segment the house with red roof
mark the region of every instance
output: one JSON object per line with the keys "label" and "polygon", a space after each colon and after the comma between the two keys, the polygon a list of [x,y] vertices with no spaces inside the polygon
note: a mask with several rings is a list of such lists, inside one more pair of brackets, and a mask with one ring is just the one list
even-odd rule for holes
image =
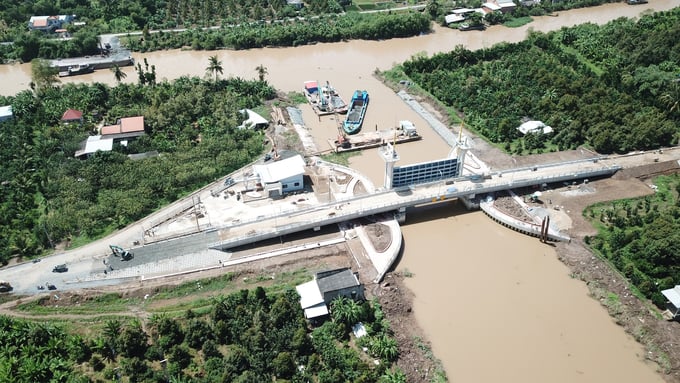
{"label": "house with red roof", "polygon": [[61,121],[65,123],[76,122],[78,122],[82,124],[83,120],[83,113],[80,111],[73,109],[67,109],[62,116]]}

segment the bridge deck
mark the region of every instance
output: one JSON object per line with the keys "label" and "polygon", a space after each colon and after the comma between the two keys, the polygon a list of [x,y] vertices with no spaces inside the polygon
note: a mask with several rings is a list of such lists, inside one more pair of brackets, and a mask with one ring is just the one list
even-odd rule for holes
{"label": "bridge deck", "polygon": [[346,221],[361,217],[397,210],[407,207],[449,199],[485,194],[497,191],[548,183],[571,181],[590,177],[609,176],[621,168],[605,159],[589,160],[508,170],[491,174],[490,178],[473,181],[465,177],[444,181],[392,190],[325,203],[293,213],[273,214],[249,220],[241,220],[237,223],[216,228],[219,240],[208,246],[214,249],[226,249],[283,235]]}

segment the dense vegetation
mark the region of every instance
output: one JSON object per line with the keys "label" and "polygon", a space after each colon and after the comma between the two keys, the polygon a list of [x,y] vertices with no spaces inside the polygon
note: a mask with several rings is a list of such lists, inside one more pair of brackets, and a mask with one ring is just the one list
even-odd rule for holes
{"label": "dense vegetation", "polygon": [[[259,133],[236,127],[243,121],[238,110],[257,106],[274,95],[274,91],[266,82],[232,79],[207,81],[196,78],[180,78],[176,81],[155,83],[155,70],[146,70],[139,64],[140,85],[126,84],[112,87],[102,84],[68,84],[58,87],[42,84],[34,92],[24,91],[13,97],[0,97],[0,105],[12,105],[15,119],[0,123],[0,136],[3,142],[0,159],[4,165],[0,171],[2,190],[0,199],[0,259],[4,264],[12,256],[33,256],[61,241],[82,237],[95,238],[142,218],[157,208],[248,163],[263,151],[264,137]],[[84,161],[73,157],[86,137],[95,132],[98,124],[114,124],[118,118],[143,115],[147,134],[125,146],[115,146],[112,152],[99,152]],[[61,116],[69,107],[82,111],[85,120],[82,125],[60,123]],[[160,156],[132,161],[126,154],[158,151]]]}
{"label": "dense vegetation", "polygon": [[674,287],[680,279],[680,175],[658,177],[653,181],[657,188],[656,194],[639,199],[617,201],[599,204],[588,208],[583,214],[600,229],[597,237],[587,238],[589,244],[617,267],[642,294],[651,299],[658,307],[663,307],[665,299],[659,291]]}
{"label": "dense vegetation", "polygon": [[[416,56],[402,65],[405,74],[432,95],[462,115],[469,126],[510,152],[523,153],[572,148],[586,144],[603,153],[622,152],[638,149],[650,149],[677,143],[680,112],[680,8],[671,11],[643,16],[640,20],[618,19],[604,26],[586,24],[546,34],[532,32],[526,41],[515,44],[502,44],[473,52],[459,46],[451,52],[428,57]],[[516,128],[527,118],[541,120],[554,128],[554,134],[529,134],[523,137]]]}
{"label": "dense vegetation", "polygon": [[[339,41],[349,39],[381,39],[416,35],[430,30],[430,18],[420,13],[360,14],[354,12],[346,15],[333,17],[344,10],[336,0],[310,0],[300,11],[289,5],[284,0],[257,2],[245,1],[213,2],[158,2],[150,1],[139,3],[128,1],[114,3],[106,2],[85,2],[77,0],[52,4],[36,3],[31,6],[26,3],[8,3],[6,8],[0,7],[0,41],[12,41],[12,45],[0,45],[0,62],[19,60],[26,62],[36,58],[50,59],[99,54],[98,34],[144,31],[143,35],[128,40],[131,49],[144,51],[190,46],[195,49],[209,49],[228,48],[243,49],[266,46],[289,46],[318,42]],[[58,14],[76,14],[77,20],[86,24],[69,23],[64,26],[73,39],[67,40],[56,38],[54,34],[26,30],[28,19],[33,15],[54,15]],[[149,31],[170,28],[188,28],[187,32],[148,33]]]}
{"label": "dense vegetation", "polygon": [[249,24],[215,30],[205,30],[195,29],[185,32],[156,33],[139,36],[131,36],[121,41],[132,50],[148,51],[161,49],[178,48],[189,46],[193,49],[210,50],[221,48],[245,49],[269,46],[289,46],[302,45],[313,42],[334,42],[352,39],[364,39],[371,40],[413,36],[430,31],[430,19],[425,15],[415,12],[376,14],[371,15],[354,13],[342,16],[328,16],[304,20],[289,20],[278,23]]}
{"label": "dense vegetation", "polygon": [[[405,375],[398,370],[391,371],[390,367],[398,355],[397,345],[390,332],[389,327],[378,304],[359,303],[343,298],[337,299],[332,305],[332,320],[310,331],[300,308],[298,294],[290,287],[277,294],[258,287],[215,297],[202,313],[186,309],[180,312],[153,314],[147,323],[114,317],[99,324],[100,328],[86,335],[78,334],[74,327],[40,323],[0,316],[0,381],[25,382],[100,382],[113,380],[135,382],[306,382],[313,381],[326,383],[357,382],[405,382]],[[351,336],[351,324],[364,320],[368,335],[357,340]],[[97,305],[115,304],[122,299],[116,293],[93,298]],[[381,361],[376,366],[373,362],[374,358]],[[191,282],[194,288],[202,283]],[[360,351],[362,346],[367,348],[367,352]]]}

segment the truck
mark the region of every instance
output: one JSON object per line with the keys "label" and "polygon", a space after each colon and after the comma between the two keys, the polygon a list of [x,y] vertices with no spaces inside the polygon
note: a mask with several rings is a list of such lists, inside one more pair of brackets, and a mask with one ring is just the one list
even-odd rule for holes
{"label": "truck", "polygon": [[68,268],[66,264],[59,264],[55,266],[54,267],[52,271],[55,272],[60,273],[67,272],[68,270]]}
{"label": "truck", "polygon": [[414,137],[418,135],[415,125],[410,121],[406,120],[400,120],[399,123],[398,129],[400,130],[402,135],[409,137]]}

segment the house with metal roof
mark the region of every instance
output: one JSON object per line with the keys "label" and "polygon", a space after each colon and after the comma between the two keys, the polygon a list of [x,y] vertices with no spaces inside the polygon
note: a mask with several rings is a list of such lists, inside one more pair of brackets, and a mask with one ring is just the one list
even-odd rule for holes
{"label": "house with metal roof", "polygon": [[663,296],[668,300],[666,305],[667,307],[667,311],[670,315],[671,319],[676,319],[680,318],[680,285],[677,285],[673,288],[661,291]]}
{"label": "house with metal roof", "polygon": [[243,115],[245,119],[242,124],[237,128],[244,129],[248,128],[255,129],[265,129],[269,126],[269,121],[257,113],[249,109],[243,109],[238,111]]}
{"label": "house with metal roof", "polygon": [[542,121],[532,120],[522,123],[517,129],[524,135],[531,133],[538,133],[547,134],[553,132],[553,128],[544,124]]}
{"label": "house with metal roof", "polygon": [[76,151],[74,156],[77,158],[85,158],[92,154],[96,153],[98,151],[111,151],[113,147],[114,140],[111,138],[104,138],[99,135],[95,136],[89,136],[86,141],[82,144],[82,148],[80,150]]}
{"label": "house with metal roof", "polygon": [[81,149],[75,152],[75,157],[80,158],[84,158],[98,151],[108,151],[112,150],[114,144],[119,144],[123,146],[127,146],[128,142],[140,136],[145,134],[144,127],[144,116],[137,116],[135,117],[121,118],[116,125],[103,126],[100,130],[100,135],[87,137],[89,138],[81,144]]}
{"label": "house with metal roof", "polygon": [[336,298],[342,296],[358,301],[365,300],[363,285],[359,281],[357,274],[348,268],[342,268],[316,273],[313,280],[296,286],[296,290],[300,296],[300,303],[306,318],[309,319],[319,318],[329,314],[328,305]]}
{"label": "house with metal roof", "polygon": [[107,138],[121,139],[138,137],[145,134],[144,127],[144,116],[136,116],[134,117],[120,118],[115,125],[104,126],[100,130],[101,135]]}
{"label": "house with metal roof", "polygon": [[62,29],[64,25],[70,23],[75,19],[76,15],[60,15],[56,16],[31,16],[29,20],[28,25],[29,30],[37,30],[47,32],[54,32],[59,29]]}
{"label": "house with metal roof", "polygon": [[0,106],[0,122],[8,120],[13,118],[13,113],[11,104],[7,106]]}
{"label": "house with metal roof", "polygon": [[304,184],[305,162],[301,155],[298,154],[291,157],[274,161],[260,165],[254,165],[253,169],[267,195],[272,195],[275,191],[280,195],[304,189]]}

